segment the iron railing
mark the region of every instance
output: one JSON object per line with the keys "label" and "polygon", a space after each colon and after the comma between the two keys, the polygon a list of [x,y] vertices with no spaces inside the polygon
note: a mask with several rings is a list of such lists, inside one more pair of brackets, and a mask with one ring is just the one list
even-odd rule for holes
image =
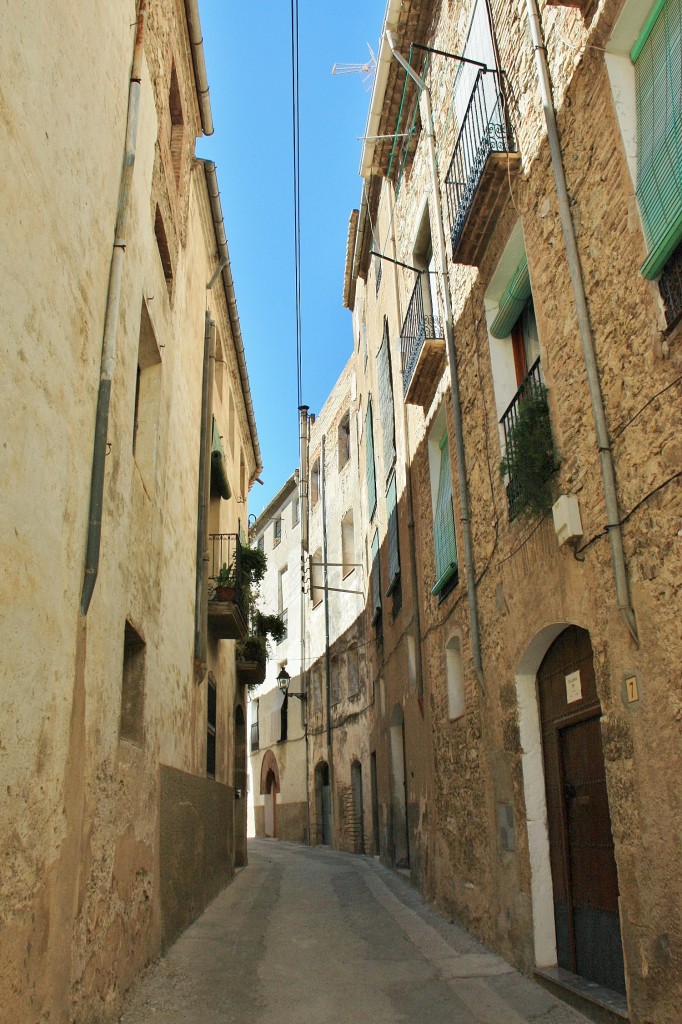
{"label": "iron railing", "polygon": [[223,566],[227,566],[230,578],[230,585],[235,591],[235,602],[240,610],[245,621],[248,621],[248,591],[243,585],[241,567],[241,543],[237,534],[227,533],[209,534],[209,600],[216,600],[216,581]]}
{"label": "iron railing", "polygon": [[[529,398],[541,398],[545,392],[545,388],[541,373],[539,357],[532,366],[500,420],[504,435],[505,449],[505,455],[508,462],[513,461],[514,431],[519,419],[523,404]],[[518,482],[511,476],[506,487],[510,515],[514,518],[517,501],[519,497]]]}
{"label": "iron railing", "polygon": [[502,77],[499,72],[481,69],[477,74],[472,92],[461,126],[445,182],[454,258],[487,161],[491,153],[516,153],[516,146],[512,130],[507,117]]}
{"label": "iron railing", "polygon": [[259,751],[259,723],[260,722],[256,721],[251,724],[250,739],[250,746],[251,752]]}
{"label": "iron railing", "polygon": [[422,279],[421,273],[417,278],[402,327],[401,334],[401,345],[404,393],[406,394],[426,338],[444,338],[444,326],[441,318],[424,312],[424,305]]}

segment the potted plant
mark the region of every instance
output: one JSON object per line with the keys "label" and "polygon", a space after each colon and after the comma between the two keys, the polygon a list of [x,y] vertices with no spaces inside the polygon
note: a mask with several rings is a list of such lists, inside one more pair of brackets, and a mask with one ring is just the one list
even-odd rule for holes
{"label": "potted plant", "polygon": [[287,630],[286,625],[281,615],[277,614],[266,614],[259,612],[257,614],[257,624],[258,632],[263,636],[269,636],[275,643],[279,643],[285,638]]}
{"label": "potted plant", "polygon": [[500,475],[503,480],[508,477],[508,491],[512,518],[519,516],[537,517],[547,513],[552,505],[551,477],[559,466],[560,458],[553,441],[547,398],[547,390],[544,385],[522,399],[518,416],[507,437],[507,452],[500,465]]}
{"label": "potted plant", "polygon": [[215,580],[215,600],[222,602],[234,602],[236,599],[236,581],[234,577],[234,571],[232,567],[228,567],[227,563],[223,563],[219,572]]}
{"label": "potted plant", "polygon": [[246,546],[240,548],[239,556],[240,572],[242,584],[249,587],[257,587],[263,579],[267,565],[267,558],[264,552],[257,548]]}

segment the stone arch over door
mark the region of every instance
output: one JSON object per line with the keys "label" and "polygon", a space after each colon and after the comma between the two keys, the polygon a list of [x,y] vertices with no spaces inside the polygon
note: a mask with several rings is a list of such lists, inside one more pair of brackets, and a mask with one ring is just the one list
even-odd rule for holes
{"label": "stone arch over door", "polygon": [[280,790],[280,776],[276,758],[272,751],[267,750],[261,763],[260,782],[260,792],[264,799],[264,835],[275,839],[277,832],[277,795]]}
{"label": "stone arch over door", "polygon": [[235,799],[234,822],[234,835],[235,867],[245,866],[247,862],[246,822],[247,816],[247,764],[246,723],[243,707],[239,705],[235,708],[234,731],[234,795]]}
{"label": "stone arch over door", "polygon": [[516,679],[530,863],[535,955],[538,967],[558,965],[615,990],[624,991],[617,884],[599,721],[601,710],[596,689],[589,632],[570,623],[562,622],[548,625],[536,635],[521,659]]}

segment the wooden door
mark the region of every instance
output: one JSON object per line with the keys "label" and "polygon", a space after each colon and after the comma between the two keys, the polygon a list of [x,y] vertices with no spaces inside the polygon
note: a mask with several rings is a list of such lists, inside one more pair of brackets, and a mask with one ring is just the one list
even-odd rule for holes
{"label": "wooden door", "polygon": [[572,626],[559,636],[550,648],[538,672],[538,691],[540,703],[557,944],[558,966],[619,992],[625,992],[618,900],[618,886],[599,721],[602,712],[597,695],[589,633]]}

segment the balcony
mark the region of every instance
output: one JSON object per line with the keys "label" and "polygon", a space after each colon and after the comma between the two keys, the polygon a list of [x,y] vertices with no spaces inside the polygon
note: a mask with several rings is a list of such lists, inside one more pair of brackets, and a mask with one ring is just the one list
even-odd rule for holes
{"label": "balcony", "polygon": [[249,689],[255,688],[265,680],[267,659],[267,649],[265,637],[255,634],[250,634],[238,643],[236,649],[236,665],[237,677],[240,683],[246,684]]}
{"label": "balcony", "polygon": [[210,572],[208,588],[208,631],[214,639],[231,639],[240,640],[246,636],[248,612],[247,591],[242,582],[240,561],[241,546],[237,534],[210,534],[209,539],[209,560]]}
{"label": "balcony", "polygon": [[471,96],[464,115],[445,183],[450,222],[453,258],[457,263],[478,266],[500,214],[509,199],[508,173],[517,169],[520,160],[506,110],[502,78],[499,73],[481,69],[477,74]]}
{"label": "balcony", "polygon": [[507,477],[506,488],[510,521],[522,515],[535,516],[545,514],[552,506],[550,480],[559,465],[559,457],[553,442],[546,388],[542,378],[539,357],[524,379],[500,421],[504,437],[505,455],[501,464],[501,473]]}
{"label": "balcony", "polygon": [[406,403],[420,405],[426,410],[431,402],[445,365],[445,346],[443,324],[441,318],[425,313],[422,280],[421,274],[415,284],[401,332],[401,344],[404,394]]}

